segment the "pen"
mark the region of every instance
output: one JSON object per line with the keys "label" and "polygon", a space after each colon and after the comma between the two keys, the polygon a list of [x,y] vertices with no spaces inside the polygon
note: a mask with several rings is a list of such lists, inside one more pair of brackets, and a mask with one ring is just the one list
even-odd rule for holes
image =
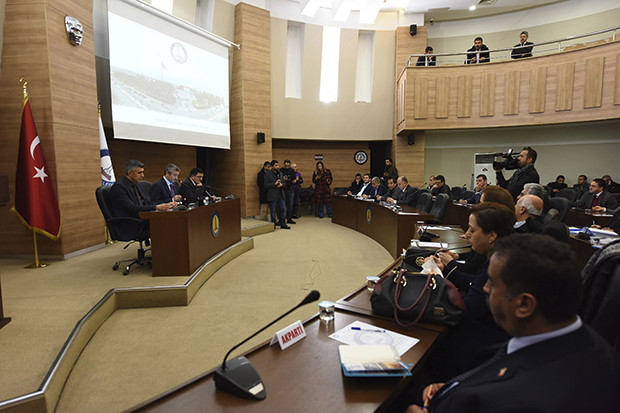
{"label": "pen", "polygon": [[422,410],[427,410],[428,408],[428,400],[427,398],[424,402],[423,407],[422,405]]}
{"label": "pen", "polygon": [[370,329],[358,327],[351,327],[352,330],[363,331],[372,332],[385,333],[386,331],[387,330],[379,329]]}

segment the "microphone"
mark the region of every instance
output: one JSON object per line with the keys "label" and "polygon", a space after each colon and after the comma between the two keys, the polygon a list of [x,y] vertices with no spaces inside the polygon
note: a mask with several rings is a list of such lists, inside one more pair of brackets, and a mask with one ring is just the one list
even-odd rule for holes
{"label": "microphone", "polygon": [[312,290],[299,304],[262,328],[230,349],[226,354],[221,365],[214,373],[214,379],[216,388],[236,396],[253,400],[263,400],[266,396],[265,388],[261,378],[256,370],[245,356],[236,357],[227,363],[228,356],[237,348],[280,320],[300,307],[319,299],[320,293],[316,290]]}

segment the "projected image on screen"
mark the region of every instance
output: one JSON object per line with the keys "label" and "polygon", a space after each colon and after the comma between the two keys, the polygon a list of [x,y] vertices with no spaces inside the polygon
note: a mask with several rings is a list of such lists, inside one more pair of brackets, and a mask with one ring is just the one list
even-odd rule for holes
{"label": "projected image on screen", "polygon": [[110,12],[108,16],[110,47],[110,82],[112,97],[112,114],[116,138],[120,138],[223,148],[230,148],[228,58],[180,39],[182,35],[173,36],[163,30],[156,30]]}

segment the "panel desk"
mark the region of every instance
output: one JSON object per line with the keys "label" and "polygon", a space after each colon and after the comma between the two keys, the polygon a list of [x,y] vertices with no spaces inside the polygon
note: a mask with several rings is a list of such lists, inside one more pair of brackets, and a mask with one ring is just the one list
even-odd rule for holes
{"label": "panel desk", "polygon": [[150,220],[152,270],[153,276],[188,276],[217,253],[241,240],[240,209],[240,199],[232,199],[203,206],[187,211],[147,212],[141,212],[139,217]]}
{"label": "panel desk", "polygon": [[613,215],[605,213],[598,213],[587,210],[580,212],[571,209],[568,212],[566,217],[564,221],[566,225],[580,228],[584,227],[588,227],[594,224],[600,225],[602,227],[606,227],[613,216]]}
{"label": "panel desk", "polygon": [[410,378],[391,377],[387,378],[366,378],[344,377],[339,361],[338,348],[341,343],[328,337],[332,333],[345,327],[356,320],[417,338],[419,342],[402,356],[403,361],[413,365],[414,372],[440,333],[434,330],[421,327],[404,329],[393,321],[344,312],[336,308],[334,322],[329,324],[321,323],[317,314],[304,322],[307,337],[283,351],[277,346],[270,346],[266,342],[249,351],[246,356],[260,374],[266,389],[266,400],[252,401],[235,397],[215,389],[212,370],[198,376],[132,409],[137,412],[253,412],[266,412],[271,413],[280,411],[295,412],[362,412],[387,411],[389,405],[407,385]]}
{"label": "panel desk", "polygon": [[348,227],[366,235],[378,242],[395,258],[399,257],[403,248],[408,248],[416,230],[417,221],[433,220],[433,215],[403,205],[402,211],[396,211],[392,208],[371,201],[367,201],[350,197],[337,195],[332,197],[332,222]]}

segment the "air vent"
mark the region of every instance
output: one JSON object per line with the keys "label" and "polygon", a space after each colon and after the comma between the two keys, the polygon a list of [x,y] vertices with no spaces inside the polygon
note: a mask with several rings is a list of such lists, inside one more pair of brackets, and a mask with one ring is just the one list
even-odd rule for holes
{"label": "air vent", "polygon": [[478,5],[479,6],[484,6],[493,5],[498,1],[496,0],[479,0]]}

